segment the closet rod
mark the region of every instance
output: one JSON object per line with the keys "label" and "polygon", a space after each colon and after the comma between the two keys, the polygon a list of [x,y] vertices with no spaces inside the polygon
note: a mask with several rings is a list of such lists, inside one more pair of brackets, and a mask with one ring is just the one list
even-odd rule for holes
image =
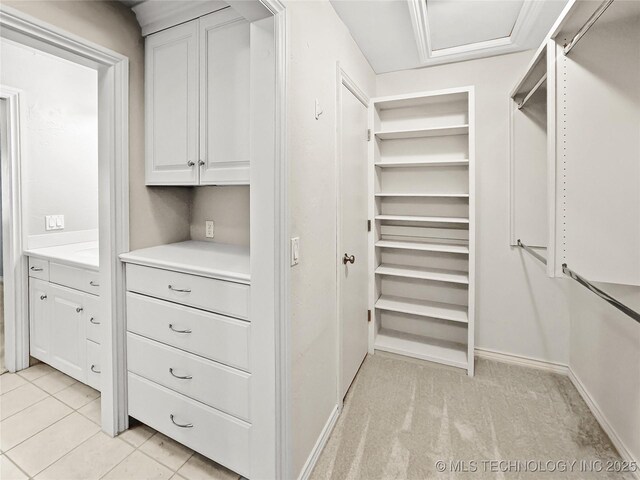
{"label": "closet rod", "polygon": [[524,106],[528,101],[535,93],[546,80],[547,78],[547,74],[545,71],[545,73],[541,78],[524,98],[517,106],[519,110],[523,108]]}
{"label": "closet rod", "polygon": [[540,261],[544,264],[546,265],[547,264],[547,260],[534,250],[530,247],[522,243],[520,239],[517,240],[517,245],[522,248],[530,254],[535,258]]}
{"label": "closet rod", "polygon": [[609,295],[595,286],[590,282],[571,270],[566,263],[562,265],[563,273],[579,283],[604,300],[633,319],[640,323],[640,314]]}
{"label": "closet rod", "polygon": [[571,50],[580,40],[587,32],[596,22],[605,11],[613,2],[615,0],[605,0],[578,31],[570,41],[565,45],[563,51],[566,56]]}

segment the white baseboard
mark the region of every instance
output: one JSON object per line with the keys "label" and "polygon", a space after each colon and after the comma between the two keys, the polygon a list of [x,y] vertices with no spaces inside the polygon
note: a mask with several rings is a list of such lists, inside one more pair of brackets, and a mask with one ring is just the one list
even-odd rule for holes
{"label": "white baseboard", "polygon": [[307,480],[310,476],[316,464],[318,459],[326,444],[334,428],[340,413],[337,404],[333,410],[324,427],[302,470],[297,480]]}
{"label": "white baseboard", "polygon": [[[613,427],[609,422],[597,403],[591,396],[580,379],[576,375],[571,368],[568,368],[568,375],[572,383],[578,391],[600,425],[608,436],[624,461],[639,463],[638,459],[635,459],[632,454],[618,435]],[[640,479],[640,471],[632,472],[632,474],[635,478]]]}
{"label": "white baseboard", "polygon": [[517,355],[501,352],[489,349],[479,348],[475,348],[475,356],[481,358],[493,360],[500,362],[505,363],[543,370],[564,375],[568,375],[569,370],[569,366],[559,363]]}

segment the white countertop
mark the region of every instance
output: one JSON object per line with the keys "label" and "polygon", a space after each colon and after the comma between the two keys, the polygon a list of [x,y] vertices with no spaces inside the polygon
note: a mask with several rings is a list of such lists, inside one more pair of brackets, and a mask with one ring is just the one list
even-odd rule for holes
{"label": "white countertop", "polygon": [[38,258],[68,265],[75,267],[99,271],[99,249],[97,240],[91,242],[75,243],[71,244],[42,248],[30,249],[23,252],[28,256]]}
{"label": "white countertop", "polygon": [[250,284],[250,262],[249,247],[223,244],[201,241],[187,241],[142,249],[119,255],[123,262],[171,270],[189,274],[231,281],[239,283]]}

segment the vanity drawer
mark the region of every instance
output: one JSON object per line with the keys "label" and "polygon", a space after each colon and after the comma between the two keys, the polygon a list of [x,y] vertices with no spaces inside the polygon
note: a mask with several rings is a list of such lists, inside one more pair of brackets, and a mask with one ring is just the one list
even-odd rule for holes
{"label": "vanity drawer", "polygon": [[250,436],[251,426],[247,423],[237,419],[154,383],[130,372],[128,376],[128,403],[129,415],[207,457],[246,477],[250,475],[249,466]]}
{"label": "vanity drawer", "polygon": [[127,290],[168,300],[174,302],[220,313],[248,320],[249,293],[250,287],[247,285],[191,275],[165,270],[131,264],[128,264],[126,274]]}
{"label": "vanity drawer", "polygon": [[37,258],[29,257],[29,277],[40,279],[42,280],[49,281],[49,264],[48,260],[39,259]]}
{"label": "vanity drawer", "polygon": [[50,273],[49,278],[50,282],[65,286],[99,296],[99,273],[65,265],[50,263]]}
{"label": "vanity drawer", "polygon": [[250,374],[205,359],[142,337],[132,333],[127,333],[127,363],[129,371],[236,417],[249,421],[249,392]]}
{"label": "vanity drawer", "polygon": [[102,328],[101,324],[102,320],[102,316],[100,310],[100,302],[99,297],[93,296],[86,296],[83,303],[86,322],[86,338],[96,343],[101,344],[102,342]]}
{"label": "vanity drawer", "polygon": [[86,383],[91,387],[97,390],[101,391],[101,350],[99,345],[93,341],[87,340],[86,343],[86,360],[87,364],[86,373]]}
{"label": "vanity drawer", "polygon": [[172,346],[250,372],[250,323],[152,298],[133,293],[127,292],[126,296],[127,310],[127,330]]}

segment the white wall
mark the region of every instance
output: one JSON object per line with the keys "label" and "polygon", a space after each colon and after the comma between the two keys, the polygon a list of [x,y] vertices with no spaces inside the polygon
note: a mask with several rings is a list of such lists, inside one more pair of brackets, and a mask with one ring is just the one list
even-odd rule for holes
{"label": "white wall", "polygon": [[26,118],[21,118],[21,134],[23,139],[22,172],[25,229],[28,236],[62,231],[45,232],[45,215],[65,214],[65,232],[98,229],[98,162],[97,71],[8,41],[1,41],[1,66],[0,81],[3,85],[22,90],[25,105]]}
{"label": "white wall", "polygon": [[[298,476],[336,404],[337,397],[336,242],[336,194],[335,175],[337,60],[365,93],[372,95],[375,88],[374,73],[328,1],[287,1],[289,62],[287,127],[288,131],[287,153],[290,165],[289,198],[291,236],[300,236],[301,263],[291,269],[290,306],[291,325],[293,473]],[[324,112],[317,121],[314,117],[314,101],[317,97]]]}
{"label": "white wall", "polygon": [[[573,282],[570,289],[571,313],[571,342],[570,367],[628,451],[636,461],[640,460],[640,325],[577,283]],[[597,284],[597,286],[636,311],[640,311],[640,287],[608,284]]]}
{"label": "white wall", "polygon": [[191,189],[178,187],[159,187],[147,188],[144,184],[144,42],[134,13],[122,3],[109,1],[65,1],[3,0],[3,5],[15,8],[74,34],[125,55],[129,58],[129,143],[130,229],[130,248],[135,249],[189,239],[189,214]]}
{"label": "white wall", "polygon": [[377,95],[381,96],[470,85],[475,85],[476,92],[477,277],[476,347],[566,364],[569,358],[569,317],[566,293],[567,280],[548,280],[542,265],[526,253],[509,246],[508,100],[510,91],[532,57],[533,51],[519,53],[421,69],[384,74],[377,77]]}
{"label": "white wall", "polygon": [[[204,186],[193,188],[192,203],[190,215],[190,225],[191,239],[248,246],[250,238],[250,231],[249,186]],[[213,220],[215,227],[214,238],[210,239],[205,236],[205,220]]]}

